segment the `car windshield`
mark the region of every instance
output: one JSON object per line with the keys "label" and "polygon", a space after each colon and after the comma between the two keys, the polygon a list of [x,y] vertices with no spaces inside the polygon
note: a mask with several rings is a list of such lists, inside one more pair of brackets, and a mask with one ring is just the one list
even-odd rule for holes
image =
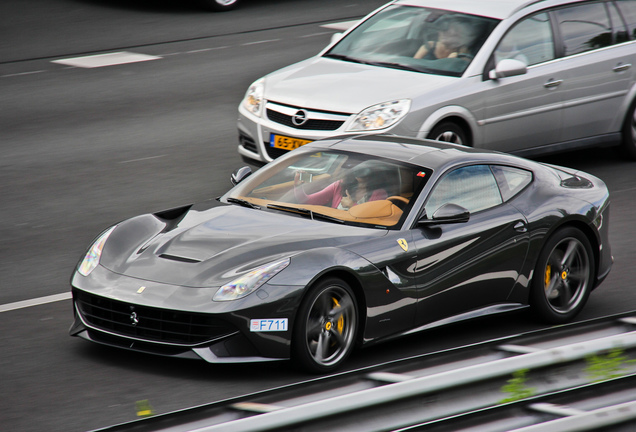
{"label": "car windshield", "polygon": [[336,151],[298,151],[267,165],[247,178],[220,199],[225,202],[266,211],[281,212],[322,221],[386,229],[399,229],[431,172],[427,169],[386,159],[355,153]]}
{"label": "car windshield", "polygon": [[407,6],[392,6],[381,11],[368,19],[346,36],[324,55],[326,57],[361,63],[441,75],[460,76],[468,66],[479,49],[498,22],[494,19],[437,9]]}

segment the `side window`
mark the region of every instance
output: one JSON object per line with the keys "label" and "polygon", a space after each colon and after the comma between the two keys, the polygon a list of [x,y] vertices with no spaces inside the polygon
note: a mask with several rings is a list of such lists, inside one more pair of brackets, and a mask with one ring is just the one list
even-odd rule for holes
{"label": "side window", "polygon": [[636,39],[636,0],[617,0],[615,2],[622,16],[625,20],[628,27],[628,32],[631,38],[632,39]]}
{"label": "side window", "polygon": [[604,3],[588,3],[581,5],[555,10],[556,16],[563,40],[564,56],[572,55],[612,45],[612,30]]}
{"label": "side window", "polygon": [[[614,3],[607,3],[609,13],[614,35],[614,43],[622,43],[630,40],[628,31],[622,18],[620,14],[615,7]],[[632,2],[636,5],[636,0]]]}
{"label": "side window", "polygon": [[533,177],[532,172],[522,169],[504,166],[491,166],[492,170],[499,186],[504,201],[507,201],[523,190],[532,180]]}
{"label": "side window", "polygon": [[441,180],[434,188],[425,206],[425,210],[428,217],[431,217],[438,208],[447,203],[453,203],[466,208],[472,213],[502,204],[502,198],[496,181],[490,169],[487,165],[476,165],[459,168],[445,175]]}
{"label": "side window", "polygon": [[503,37],[495,51],[495,61],[498,62],[503,59],[513,58],[523,61],[529,66],[550,60],[555,59],[553,36],[548,16],[546,13],[540,13],[524,19],[519,22]]}

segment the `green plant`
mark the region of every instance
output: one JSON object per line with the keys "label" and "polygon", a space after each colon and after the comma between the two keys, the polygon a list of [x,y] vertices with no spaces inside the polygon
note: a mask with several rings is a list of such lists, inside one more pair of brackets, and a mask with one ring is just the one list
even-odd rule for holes
{"label": "green plant", "polygon": [[533,396],[536,389],[534,388],[527,387],[526,383],[528,370],[526,369],[515,371],[512,376],[501,389],[502,392],[510,395],[499,402],[504,403],[513,402]]}

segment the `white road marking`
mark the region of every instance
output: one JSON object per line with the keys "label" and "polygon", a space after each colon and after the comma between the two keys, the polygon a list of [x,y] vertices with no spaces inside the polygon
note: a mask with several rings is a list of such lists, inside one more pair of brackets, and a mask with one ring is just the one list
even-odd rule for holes
{"label": "white road marking", "polygon": [[20,309],[40,305],[59,301],[71,299],[73,297],[69,291],[68,293],[57,294],[38,298],[0,305],[0,313],[18,309]]}
{"label": "white road marking", "polygon": [[51,62],[55,63],[83,68],[93,68],[117,65],[161,59],[161,57],[127,52],[117,52],[111,53],[79,57],[55,60]]}
{"label": "white road marking", "polygon": [[242,44],[242,46],[247,46],[259,44],[274,42],[280,41],[282,39],[274,39],[270,40],[265,40],[250,42]]}
{"label": "white road marking", "polygon": [[348,21],[335,23],[325,24],[320,27],[327,28],[342,31],[348,30],[351,27],[359,22],[359,20],[351,20],[353,21]]}
{"label": "white road marking", "polygon": [[168,155],[164,154],[162,155],[152,156],[148,157],[135,159],[122,161],[118,163],[124,164],[127,163],[129,163],[143,161],[160,158],[167,156]]}

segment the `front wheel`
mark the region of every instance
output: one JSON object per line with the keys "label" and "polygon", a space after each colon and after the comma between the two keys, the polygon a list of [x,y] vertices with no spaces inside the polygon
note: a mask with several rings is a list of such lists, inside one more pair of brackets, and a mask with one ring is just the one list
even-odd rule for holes
{"label": "front wheel", "polygon": [[238,6],[241,0],[199,0],[199,2],[204,8],[215,11],[226,11],[231,10]]}
{"label": "front wheel", "polygon": [[455,123],[447,121],[441,123],[433,128],[433,130],[429,133],[428,138],[434,140],[453,143],[468,146],[469,144],[467,135],[464,129]]}
{"label": "front wheel", "polygon": [[358,313],[354,294],[349,285],[340,279],[330,278],[320,282],[312,288],[300,306],[294,329],[292,347],[294,358],[303,368],[311,372],[323,373],[332,371],[339,367],[346,359],[353,349],[358,325]]}
{"label": "front wheel", "polygon": [[532,282],[531,293],[531,306],[536,315],[544,321],[554,324],[561,324],[569,321],[577,315],[585,304],[589,295],[593,281],[594,274],[593,255],[589,241],[583,233],[574,228],[565,228],[555,233],[548,241],[541,252],[538,259]]}
{"label": "front wheel", "polygon": [[625,156],[632,160],[636,160],[636,101],[634,101],[631,106],[626,119],[625,123],[623,127],[622,136],[622,149]]}

